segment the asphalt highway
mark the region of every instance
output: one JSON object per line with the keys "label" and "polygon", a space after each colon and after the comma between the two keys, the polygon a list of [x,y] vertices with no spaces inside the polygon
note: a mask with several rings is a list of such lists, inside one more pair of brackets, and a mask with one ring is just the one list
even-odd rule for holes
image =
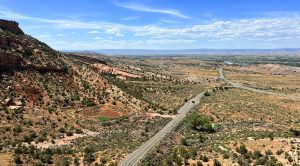
{"label": "asphalt highway", "polygon": [[[134,151],[125,158],[119,165],[122,166],[134,166],[138,164],[143,157],[152,149],[156,146],[159,145],[160,141],[175,128],[179,125],[186,116],[187,113],[194,107],[200,103],[201,99],[205,96],[204,93],[206,92],[202,92],[195,97],[186,102],[178,111],[178,113],[174,119],[173,119],[157,133],[155,135],[145,142]],[[266,91],[249,87],[244,86],[240,84],[232,82],[226,78],[224,77],[223,70],[222,68],[219,68],[219,78],[220,78],[232,86],[236,88],[238,88],[266,94],[285,97],[291,99],[296,99],[296,100],[300,99],[300,97],[298,97],[282,94]]]}
{"label": "asphalt highway", "polygon": [[160,141],[169,133],[175,128],[179,125],[186,116],[187,113],[194,107],[200,103],[200,101],[204,96],[204,92],[202,92],[195,97],[186,102],[178,111],[178,113],[174,119],[173,119],[166,125],[161,130],[148,140],[145,142],[139,147],[125,158],[119,165],[122,166],[133,166],[137,165],[142,158],[152,149],[157,145],[159,145]]}

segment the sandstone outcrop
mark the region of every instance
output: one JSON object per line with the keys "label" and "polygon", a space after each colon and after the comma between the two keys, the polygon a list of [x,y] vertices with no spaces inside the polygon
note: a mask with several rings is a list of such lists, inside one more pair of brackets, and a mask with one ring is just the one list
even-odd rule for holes
{"label": "sandstone outcrop", "polygon": [[28,35],[25,35],[19,27],[17,22],[12,21],[0,20],[0,74],[4,72],[13,72],[16,70],[34,70],[45,73],[50,72],[66,72],[66,66],[61,57],[60,53],[54,50],[44,43]]}
{"label": "sandstone outcrop", "polygon": [[13,21],[11,21],[0,19],[0,29],[11,32],[17,35],[24,35],[24,32],[19,28],[19,24],[17,22]]}

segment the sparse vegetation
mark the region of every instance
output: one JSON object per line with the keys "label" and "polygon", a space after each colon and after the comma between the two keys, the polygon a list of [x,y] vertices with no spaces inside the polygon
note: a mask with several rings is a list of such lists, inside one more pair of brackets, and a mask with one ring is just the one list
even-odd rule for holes
{"label": "sparse vegetation", "polygon": [[202,115],[197,113],[193,113],[189,115],[188,115],[186,119],[188,124],[192,129],[201,131],[210,132],[210,133],[215,131],[215,129],[214,129],[210,118],[204,115]]}
{"label": "sparse vegetation", "polygon": [[102,122],[105,122],[111,120],[111,118],[110,117],[100,116],[102,117],[98,117],[98,120]]}
{"label": "sparse vegetation", "polygon": [[[56,52],[45,44],[27,35],[17,36],[1,30],[0,35],[0,55],[14,58],[23,64],[15,68],[4,68],[0,65],[0,119],[1,123],[0,132],[0,151],[14,164],[33,165],[117,165],[121,159],[155,134],[174,117],[179,113],[178,108],[198,93],[204,92],[205,98],[201,99],[201,104],[192,110],[182,124],[174,129],[142,162],[143,165],[195,165],[200,166],[210,164],[218,166],[224,163],[231,165],[235,164],[246,165],[296,165],[299,161],[299,138],[300,134],[299,125],[299,102],[281,97],[266,95],[243,90],[233,89],[217,77],[218,73],[215,69],[223,64],[209,59],[203,60],[208,57],[178,57],[152,58],[138,57],[132,58],[116,57],[112,58],[100,55],[77,55]],[[286,67],[275,66],[278,70],[270,72],[274,65],[263,65],[255,66],[251,65],[242,67],[236,66],[225,66],[226,77],[249,87],[260,87],[265,90],[289,94],[299,95],[299,77],[297,72],[291,72],[290,68]],[[264,62],[277,62],[281,64],[297,65],[284,57],[260,57],[262,61],[249,62],[254,64]],[[105,67],[124,73],[120,75],[110,71],[103,72]],[[243,57],[231,56],[226,58],[244,61]],[[287,60],[281,63],[277,60]]]}

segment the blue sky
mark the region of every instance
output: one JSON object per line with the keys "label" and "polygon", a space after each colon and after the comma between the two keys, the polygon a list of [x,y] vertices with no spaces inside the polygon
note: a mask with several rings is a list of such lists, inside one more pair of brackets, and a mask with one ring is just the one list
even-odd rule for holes
{"label": "blue sky", "polygon": [[19,22],[21,27],[26,33],[43,41],[56,49],[63,50],[84,50],[107,49],[195,49],[199,48],[220,49],[265,48],[299,48],[300,40],[300,0],[294,0],[176,0],[59,0],[0,0],[0,18],[11,19]]}

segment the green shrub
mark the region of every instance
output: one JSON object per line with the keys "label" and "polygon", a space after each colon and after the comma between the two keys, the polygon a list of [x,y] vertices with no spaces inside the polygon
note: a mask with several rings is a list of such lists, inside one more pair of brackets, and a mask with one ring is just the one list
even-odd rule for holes
{"label": "green shrub", "polygon": [[196,130],[208,132],[210,133],[215,132],[215,130],[212,126],[212,124],[211,119],[207,116],[196,113],[191,113],[193,114],[188,115],[187,120],[188,125],[193,129]]}
{"label": "green shrub", "polygon": [[75,166],[81,165],[80,164],[79,160],[81,160],[77,157],[75,157],[73,161]]}
{"label": "green shrub", "polygon": [[18,133],[22,132],[22,127],[18,125],[18,127],[17,125],[14,129],[13,127],[13,131],[16,133]]}
{"label": "green shrub", "polygon": [[41,136],[40,135],[37,139],[37,142],[44,142],[45,141],[45,137]]}
{"label": "green shrub", "polygon": [[204,94],[206,96],[210,96],[210,94],[207,90]]}
{"label": "green shrub", "polygon": [[86,147],[84,151],[84,161],[88,163],[90,163],[94,161],[95,161],[95,157],[94,154],[95,150],[93,146],[88,146],[90,147]]}
{"label": "green shrub", "polygon": [[275,152],[277,153],[275,154],[280,155],[285,151],[283,149],[280,149]]}
{"label": "green shrub", "polygon": [[188,145],[186,138],[182,137],[184,138],[181,138],[181,144],[185,146],[189,146]]}
{"label": "green shrub", "polygon": [[195,160],[196,156],[197,156],[197,152],[195,148],[192,148],[190,152],[190,155],[193,160]]}
{"label": "green shrub", "polygon": [[300,136],[300,130],[292,129],[288,130],[291,132],[293,136],[298,136],[296,137]]}
{"label": "green shrub", "polygon": [[30,137],[28,139],[32,141],[37,137],[36,133],[35,132],[31,132],[28,137]]}
{"label": "green shrub", "polygon": [[258,165],[266,165],[264,164],[268,161],[267,157],[262,157],[258,159],[257,159],[255,163],[253,164]]}
{"label": "green shrub", "polygon": [[101,160],[100,160],[102,164],[106,164],[107,163],[107,159],[105,158],[101,158]]}
{"label": "green shrub", "polygon": [[186,149],[182,147],[179,149],[181,157],[183,157],[185,159],[189,159],[190,155]]}
{"label": "green shrub", "polygon": [[109,166],[117,166],[115,163],[111,162],[110,161]]}
{"label": "green shrub", "polygon": [[243,155],[247,153],[248,151],[245,145],[240,145],[240,146],[236,148],[236,151],[241,154]]}
{"label": "green shrub", "polygon": [[86,98],[82,100],[82,104],[89,107],[90,106],[95,106],[96,105],[93,100],[88,98],[87,100]]}
{"label": "green shrub", "polygon": [[58,131],[61,133],[65,133],[66,131],[66,129],[64,128],[60,128]]}
{"label": "green shrub", "polygon": [[257,150],[253,152],[253,159],[258,159],[263,156],[260,151]]}
{"label": "green shrub", "polygon": [[244,162],[240,157],[237,162],[239,165],[244,165]]}
{"label": "green shrub", "polygon": [[64,157],[63,160],[63,164],[61,165],[65,166],[69,166],[71,163],[71,159],[67,157]]}
{"label": "green shrub", "polygon": [[22,164],[23,163],[20,157],[20,155],[15,155],[14,160],[16,164]]}
{"label": "green shrub", "polygon": [[197,161],[197,166],[203,166],[202,162],[201,161]]}
{"label": "green shrub", "polygon": [[178,165],[182,165],[182,159],[181,158],[177,156],[178,157],[176,157],[174,162]]}
{"label": "green shrub", "polygon": [[287,159],[289,162],[292,162],[293,160],[291,156],[288,156]]}
{"label": "green shrub", "polygon": [[209,159],[205,154],[202,158],[202,159],[204,162],[208,162],[209,160]]}
{"label": "green shrub", "polygon": [[268,155],[272,155],[273,154],[271,150],[269,149],[265,151],[265,154]]}
{"label": "green shrub", "polygon": [[230,157],[228,153],[224,153],[223,155],[223,159],[228,159]]}
{"label": "green shrub", "polygon": [[78,127],[75,131],[76,134],[82,134],[84,132],[80,129]]}
{"label": "green shrub", "polygon": [[214,159],[214,161],[213,165],[216,166],[221,166],[221,163],[216,159]]}
{"label": "green shrub", "polygon": [[66,134],[68,136],[73,136],[73,132],[71,131],[67,131]]}

